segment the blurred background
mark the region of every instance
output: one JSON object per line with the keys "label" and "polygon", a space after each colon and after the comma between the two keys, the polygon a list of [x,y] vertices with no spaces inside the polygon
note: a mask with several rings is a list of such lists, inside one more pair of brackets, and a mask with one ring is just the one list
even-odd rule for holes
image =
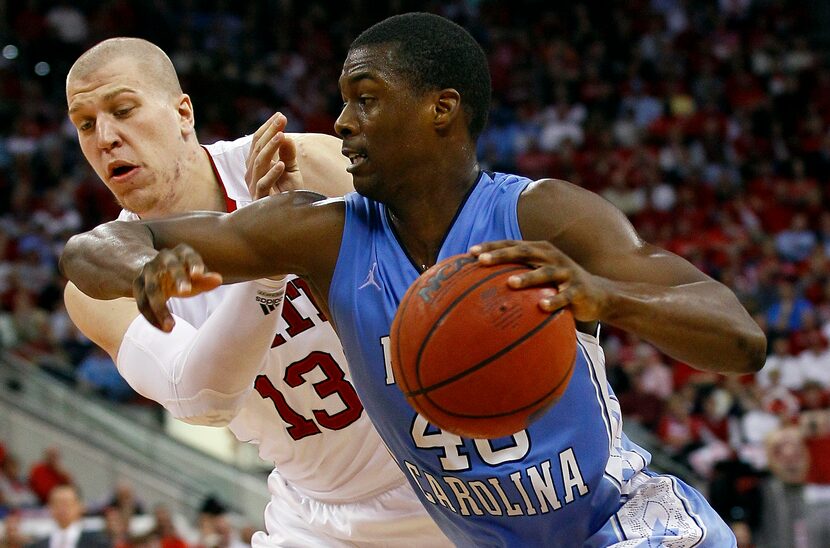
{"label": "blurred background", "polygon": [[69,481],[80,487],[88,522],[106,531],[118,546],[244,546],[253,528],[261,527],[268,467],[226,432],[184,429],[124,385],[109,358],[76,332],[63,309],[57,259],[68,236],[115,217],[120,210],[81,156],[74,128],[67,120],[64,87],[67,68],[85,49],[110,36],[139,36],[157,43],[172,57],[185,91],[193,97],[200,141],[208,143],[252,132],[277,109],[289,116],[289,130],[330,133],[342,102],[336,84],[348,44],[361,30],[391,14],[415,10],[437,12],[466,26],[487,50],[495,90],[489,125],[480,138],[479,155],[483,168],[568,180],[603,195],[627,214],[644,239],[678,253],[733,289],[769,336],[768,363],[758,375],[730,378],[697,372],[625,333],[603,331],[610,380],[621,402],[629,435],[654,453],[655,468],[675,473],[702,489],[738,536],[740,547],[830,546],[830,339],[830,71],[830,3],[775,0],[672,0],[372,2],[215,1],[0,1],[0,520],[0,546],[19,546],[50,531],[52,521],[43,501],[52,487]]}

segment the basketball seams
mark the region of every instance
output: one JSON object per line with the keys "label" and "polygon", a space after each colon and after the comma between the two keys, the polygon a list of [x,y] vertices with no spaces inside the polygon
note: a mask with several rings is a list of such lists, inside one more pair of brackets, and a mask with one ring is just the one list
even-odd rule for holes
{"label": "basketball seams", "polygon": [[[499,269],[485,277],[480,279],[467,288],[452,301],[445,306],[441,314],[435,321],[423,338],[416,356],[414,369],[415,373],[415,380],[420,387],[420,372],[423,353],[433,335],[453,309],[471,293],[482,285],[503,274],[522,270],[526,270],[526,267],[515,265]],[[444,385],[454,381],[458,375],[434,384],[429,387],[423,387],[413,392],[406,390],[405,392],[407,396],[412,396],[420,394],[435,388],[439,388]],[[466,269],[467,274],[475,272],[474,268]],[[460,271],[455,274],[457,274],[464,271]]]}
{"label": "basketball seams", "polygon": [[[404,317],[407,309],[417,292],[412,290],[418,283],[417,279],[408,289],[402,298],[392,323],[392,330],[395,341],[399,341],[403,327],[402,323],[399,318]],[[409,381],[402,365],[400,343],[392,344],[394,354],[392,362],[392,368],[396,383],[406,396],[410,396]],[[434,331],[442,322],[448,312],[456,305],[458,300],[462,299],[467,293],[465,292],[450,303],[448,307],[436,321],[423,340],[416,358],[415,376],[412,380],[419,384],[418,373],[420,360],[424,347]],[[503,269],[476,283],[471,289],[475,288],[499,273],[505,273],[525,268],[514,265]],[[474,267],[476,263],[470,263],[465,265],[460,269],[453,273],[453,277],[462,274],[466,275],[475,271]]]}
{"label": "basketball seams", "polygon": [[[392,361],[392,366],[395,382],[405,395],[409,390],[409,383],[401,365],[400,344],[393,344],[394,358]],[[416,284],[413,282],[409,289],[404,295],[395,316],[393,320],[392,329],[394,333],[395,340],[400,340],[401,324],[400,318],[404,316],[404,313],[411,300],[409,291]]]}
{"label": "basketball seams", "polygon": [[[522,429],[542,415],[563,395],[575,371],[578,348],[575,342],[575,329],[570,312],[565,308],[542,314],[533,298],[554,291],[545,287],[534,288],[527,294],[515,294],[506,281],[510,275],[528,270],[528,265],[516,263],[485,267],[477,263],[469,263],[446,274],[429,277],[423,275],[408,288],[400,302],[390,329],[393,346],[389,355],[396,383],[411,406],[431,423],[440,428],[466,437],[497,438]],[[484,344],[475,336],[477,332],[488,333],[495,337],[491,344]],[[440,261],[435,267],[448,263],[457,265],[460,255]],[[541,354],[548,359],[537,360],[532,357]],[[528,371],[521,377],[514,376],[521,371]]]}
{"label": "basketball seams", "polygon": [[[531,338],[561,314],[563,309],[559,309],[544,319],[531,329],[521,336],[516,338],[508,345],[486,358],[471,366],[467,369],[443,380],[433,384],[408,393],[406,394],[410,396],[426,395],[429,392],[453,383],[485,367],[492,362],[502,357],[510,352],[523,343]],[[428,336],[423,342],[424,346],[428,340]]]}
{"label": "basketball seams", "polygon": [[447,415],[459,418],[476,419],[490,419],[510,416],[519,413],[535,406],[542,402],[558,391],[561,386],[569,381],[575,366],[576,358],[576,353],[574,353],[574,357],[568,369],[560,379],[557,385],[554,387],[543,396],[532,402],[517,408],[511,410],[498,413],[488,414],[471,414],[455,412],[446,409],[442,406],[430,399],[428,393],[421,394],[430,404],[441,412]]}

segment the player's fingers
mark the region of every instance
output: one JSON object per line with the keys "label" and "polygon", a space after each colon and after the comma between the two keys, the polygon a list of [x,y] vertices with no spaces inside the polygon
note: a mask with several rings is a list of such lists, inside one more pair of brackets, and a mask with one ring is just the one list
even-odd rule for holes
{"label": "player's fingers", "polygon": [[145,277],[144,283],[146,299],[146,306],[149,312],[156,321],[162,330],[168,332],[173,328],[174,321],[170,312],[167,306],[167,302],[172,293],[169,289],[169,283],[165,280],[155,276]]}
{"label": "player's fingers", "polygon": [[246,164],[247,172],[251,171],[254,162],[259,155],[262,149],[271,139],[276,132],[275,126],[272,122],[273,117],[271,118],[257,132],[252,139],[251,146],[246,159]]}
{"label": "player's fingers", "polygon": [[279,159],[284,162],[288,171],[293,171],[298,169],[297,162],[297,149],[296,142],[292,138],[285,136],[282,141],[279,148]]}
{"label": "player's fingers", "polygon": [[287,125],[287,117],[283,114],[281,112],[277,112],[272,118],[272,122],[278,132],[283,132]]}
{"label": "player's fingers", "polygon": [[545,265],[527,272],[513,275],[508,278],[508,285],[515,289],[545,285],[558,285],[566,283],[570,281],[572,277],[572,271],[568,268],[550,265]]}
{"label": "player's fingers", "polygon": [[511,245],[505,245],[501,247],[494,247],[480,254],[478,257],[483,264],[490,265],[512,262],[535,264],[539,265],[549,263],[560,264],[565,256],[551,244],[545,241],[539,242],[517,241]]}
{"label": "player's fingers", "polygon": [[181,262],[187,276],[192,279],[195,276],[203,275],[207,270],[201,255],[191,247],[185,244],[180,244],[173,249],[174,253],[180,262]]}
{"label": "player's fingers", "polygon": [[[272,137],[267,144],[263,147],[251,168],[250,180],[253,184],[256,192],[265,187],[267,192],[260,194],[255,194],[256,199],[262,197],[269,195],[270,186],[266,187],[263,183],[263,178],[267,176],[271,176],[270,172],[276,163],[280,161],[279,151],[285,137],[283,133],[279,132]],[[270,184],[273,185],[273,180]]]}
{"label": "player's fingers", "polygon": [[266,134],[272,135],[275,133],[283,130],[287,122],[286,118],[281,112],[276,112],[265,122],[257,129],[252,138],[251,152],[255,152],[259,150],[258,146],[261,147],[261,143],[264,143],[267,139]]}
{"label": "player's fingers", "polygon": [[161,311],[154,307],[153,303],[158,301],[155,299],[151,299],[149,292],[159,290],[158,284],[151,284],[149,288],[143,272],[133,281],[133,295],[137,306],[140,312],[151,325],[163,331],[167,332],[171,331],[175,323],[172,316],[167,308],[165,303]]}
{"label": "player's fingers", "polygon": [[272,167],[269,173],[269,176],[274,178],[274,184],[272,187],[272,192],[276,193],[299,189],[300,187],[292,184],[283,177],[286,171],[286,164],[282,161],[277,161]]}
{"label": "player's fingers", "polygon": [[172,250],[162,250],[146,267],[149,273],[153,273],[155,278],[163,285],[163,289],[168,292],[168,296],[177,296],[181,294],[186,294],[191,290],[190,269],[186,257],[190,257],[191,260],[201,262],[201,257],[192,250],[186,246],[180,246]]}
{"label": "player's fingers", "polygon": [[254,162],[254,169],[253,173],[255,177],[264,172],[276,161],[280,159],[280,148],[284,142],[285,138],[285,134],[281,132],[277,132],[265,143]]}
{"label": "player's fingers", "polygon": [[191,291],[191,295],[195,295],[212,290],[222,285],[223,279],[221,275],[217,273],[211,272],[191,280],[192,289]]}
{"label": "player's fingers", "polygon": [[282,132],[275,131],[272,126],[254,146],[253,144],[246,161],[246,179],[249,175],[255,179],[258,174],[257,169],[262,167],[263,163],[268,164],[275,155],[279,142],[275,143],[275,139],[281,140]]}
{"label": "player's fingers", "polygon": [[222,284],[223,280],[221,275],[208,270],[200,254],[191,247],[185,244],[180,244],[173,249],[174,254],[181,264],[190,286],[189,290],[185,287],[175,285],[177,296],[182,297],[195,295],[214,288]]}
{"label": "player's fingers", "polygon": [[[248,155],[246,159],[246,172],[245,177],[250,189],[251,181],[256,180],[257,173],[255,171],[256,166],[263,161],[263,150],[268,148],[275,136],[280,134],[285,124],[286,118],[279,113],[275,113],[254,135]],[[270,154],[266,151],[266,155]]]}
{"label": "player's fingers", "polygon": [[281,161],[276,161],[270,168],[266,174],[257,181],[254,196],[256,200],[270,195],[281,190],[279,187],[279,180],[284,172],[285,166]]}
{"label": "player's fingers", "polygon": [[512,240],[500,240],[496,241],[492,241],[479,244],[470,247],[469,252],[475,256],[479,256],[483,253],[502,248],[517,245],[520,241]]}
{"label": "player's fingers", "polygon": [[570,305],[570,295],[566,290],[552,295],[547,296],[539,300],[539,307],[546,312],[553,312]]}

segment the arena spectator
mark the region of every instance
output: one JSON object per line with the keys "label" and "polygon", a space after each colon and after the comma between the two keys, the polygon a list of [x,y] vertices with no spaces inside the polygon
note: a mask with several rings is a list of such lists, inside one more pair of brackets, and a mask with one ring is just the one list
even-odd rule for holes
{"label": "arena spectator", "polygon": [[111,548],[112,544],[104,533],[97,531],[85,530],[82,520],[84,509],[83,501],[76,487],[67,484],[57,486],[50,492],[48,502],[50,514],[55,523],[56,527],[48,537],[32,543],[29,548],[51,548],[57,546],[63,548]]}
{"label": "arena spectator", "polygon": [[[620,338],[603,326],[609,374],[620,401],[663,438],[669,452],[681,460],[718,439],[718,458],[700,459],[705,474],[736,456],[761,473],[767,458],[758,458],[760,434],[777,420],[817,426],[816,432],[805,430],[805,441],[812,454],[809,481],[830,481],[824,423],[830,377],[826,345],[830,332],[830,81],[820,3],[722,0],[707,9],[683,0],[656,0],[608,5],[577,2],[554,9],[544,3],[470,2],[409,3],[407,8],[436,10],[472,28],[489,54],[495,96],[490,122],[478,143],[482,168],[561,178],[597,191],[627,212],[643,237],[677,252],[732,288],[769,335],[768,365],[741,391],[718,377],[693,373],[682,363],[666,363],[646,373],[636,352],[639,342]],[[396,2],[367,14],[343,4],[281,3],[280,19],[293,21],[289,27],[274,27],[268,2],[229,3],[216,10],[192,3],[61,3],[11,2],[7,8],[4,44],[14,45],[0,60],[0,313],[0,349],[12,350],[72,383],[90,346],[69,327],[57,296],[64,282],[56,270],[56,257],[68,234],[114,218],[120,210],[81,159],[65,116],[64,75],[79,51],[108,36],[133,35],[149,38],[169,50],[186,88],[202,95],[199,133],[204,143],[253,130],[275,108],[284,107],[295,127],[328,130],[341,105],[336,83],[341,54],[356,32],[396,9]],[[726,392],[712,408],[728,408],[719,420],[698,411],[691,418],[688,405],[716,388]],[[756,528],[755,520],[725,515],[740,527]],[[48,61],[50,74],[37,75],[32,68],[41,60]]]}
{"label": "arena spectator", "polygon": [[50,493],[56,486],[69,485],[73,483],[72,476],[66,471],[61,462],[60,450],[56,447],[52,446],[45,449],[42,460],[33,464],[29,473],[29,485],[41,503],[45,505],[49,500]]}
{"label": "arena spectator", "polygon": [[0,510],[12,511],[20,509],[31,508],[38,506],[39,502],[37,497],[28,486],[24,478],[20,472],[20,466],[16,457],[12,454],[8,454],[0,462]]}

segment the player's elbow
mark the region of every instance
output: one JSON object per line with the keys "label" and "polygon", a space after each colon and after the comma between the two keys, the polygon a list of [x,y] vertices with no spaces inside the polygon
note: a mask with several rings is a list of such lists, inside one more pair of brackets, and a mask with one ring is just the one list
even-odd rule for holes
{"label": "player's elbow", "polygon": [[233,410],[219,410],[201,415],[176,417],[180,420],[185,423],[198,426],[219,427],[227,427],[235,417],[238,412],[238,408]]}
{"label": "player's elbow", "polygon": [[755,328],[752,334],[747,336],[745,343],[747,358],[747,373],[755,373],[761,370],[766,362],[767,350],[767,338],[760,326],[754,325]]}
{"label": "player's elbow", "polygon": [[758,372],[764,365],[766,360],[767,340],[763,330],[752,321],[750,325],[745,332],[739,333],[735,336],[736,346],[735,358],[730,372],[740,374],[752,374]]}
{"label": "player's elbow", "polygon": [[199,390],[195,396],[188,398],[175,398],[162,402],[163,406],[177,419],[190,424],[204,426],[219,427],[228,426],[241,410],[247,397],[253,388],[251,387],[235,393],[226,393],[212,389],[206,388]]}
{"label": "player's elbow", "polygon": [[79,249],[82,245],[80,240],[85,235],[83,234],[71,236],[66,243],[60,256],[58,265],[60,273],[65,277],[72,280],[72,275],[75,271],[75,267],[80,255]]}
{"label": "player's elbow", "polygon": [[89,231],[71,236],[67,241],[60,255],[58,266],[62,275],[74,282],[81,290],[86,289],[81,285],[90,285],[83,283],[91,276],[85,275],[90,268],[91,263],[90,258],[95,256],[96,249],[102,246],[102,242],[107,238],[102,225]]}

